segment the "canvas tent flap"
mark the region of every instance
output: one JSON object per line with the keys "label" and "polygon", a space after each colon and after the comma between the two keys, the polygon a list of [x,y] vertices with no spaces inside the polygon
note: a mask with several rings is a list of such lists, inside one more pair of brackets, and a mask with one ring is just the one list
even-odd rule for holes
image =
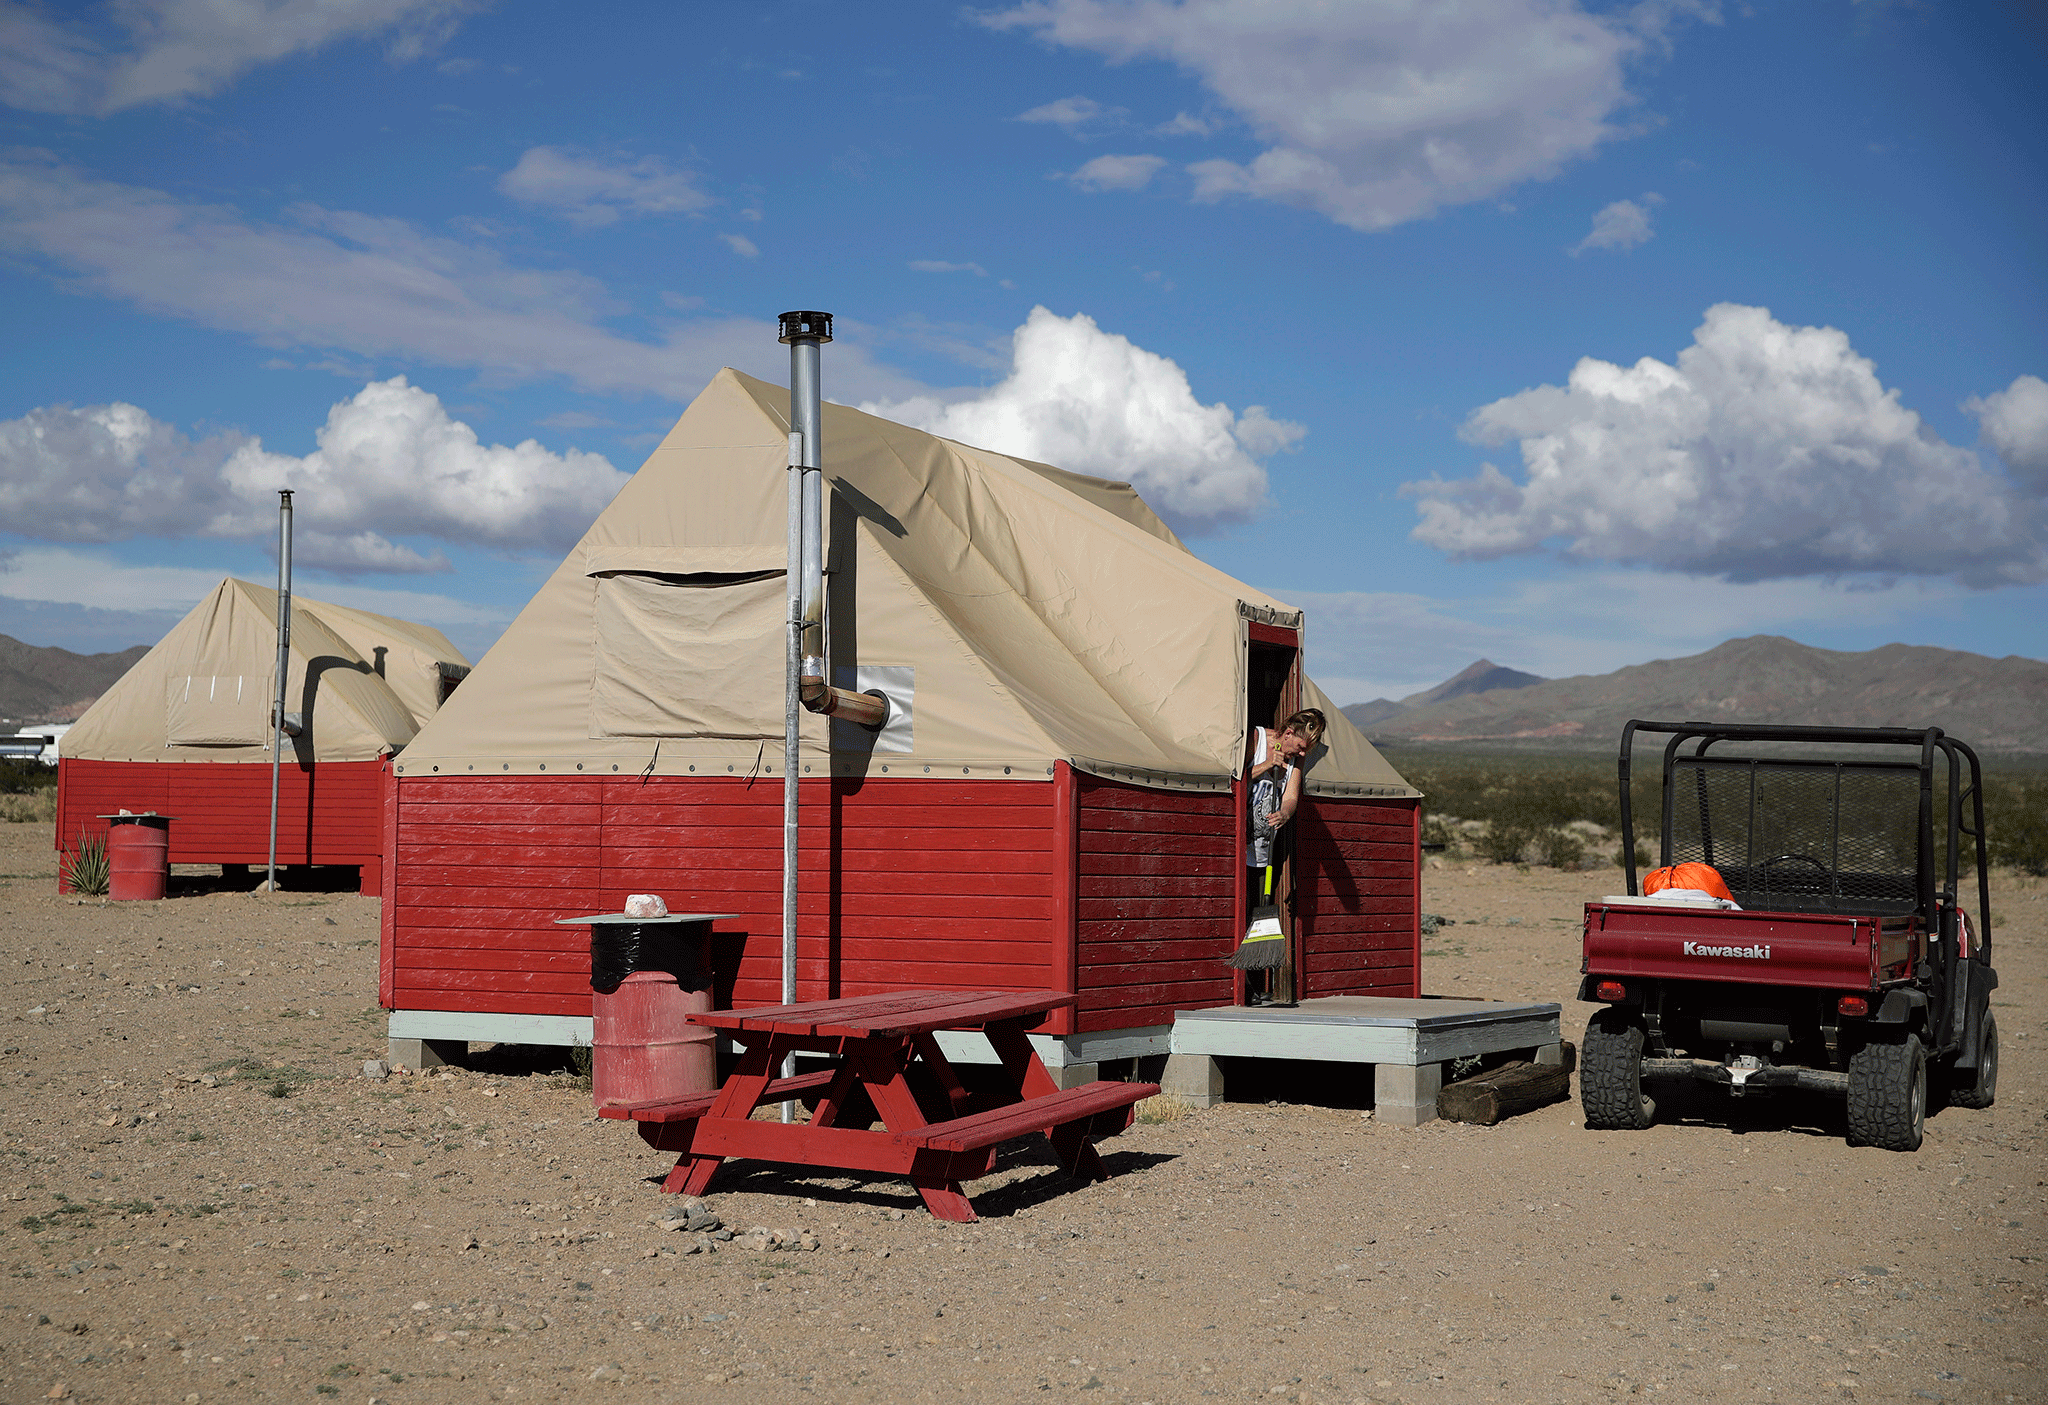
{"label": "canvas tent flap", "polygon": [[[1163,784],[1226,788],[1242,766],[1246,618],[1300,628],[1302,612],[1228,576],[1189,553],[1129,486],[1007,457],[829,403],[823,407],[830,652],[834,670],[880,669],[916,682],[909,757],[804,714],[804,763],[827,758],[834,774],[1048,777],[1061,761]],[[787,390],[721,370],[400,761],[402,772],[438,767],[441,774],[587,767],[668,773],[780,766],[787,494]],[[1326,773],[1332,783],[1399,784],[1362,737],[1342,736],[1327,748]],[[693,578],[721,574],[735,578],[689,595]]]}
{"label": "canvas tent flap", "polygon": [[170,675],[166,699],[166,746],[262,746],[268,738],[272,678],[270,674],[194,675]]}
{"label": "canvas tent flap", "polygon": [[594,738],[702,737],[780,739],[784,731],[787,599],[784,575],[747,575],[698,583],[690,579],[621,571],[597,578],[594,620],[594,661],[589,735]]}
{"label": "canvas tent flap", "polygon": [[[66,736],[66,756],[91,760],[269,762],[276,645],[276,591],[230,578],[199,604],[89,709]],[[323,620],[315,601],[295,602],[293,638],[286,681],[286,710],[303,714],[307,731],[294,748],[300,760],[339,761],[372,759],[403,747],[416,732],[411,712],[373,667]]]}

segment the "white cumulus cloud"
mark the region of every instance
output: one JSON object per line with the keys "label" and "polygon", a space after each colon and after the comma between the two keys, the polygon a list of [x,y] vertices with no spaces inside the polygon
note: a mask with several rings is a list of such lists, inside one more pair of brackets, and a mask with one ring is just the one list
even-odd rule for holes
{"label": "white cumulus cloud", "polygon": [[1019,114],[1015,121],[1055,125],[1074,135],[1080,135],[1080,130],[1094,123],[1123,116],[1126,110],[1120,108],[1109,108],[1087,97],[1077,95],[1056,100]]}
{"label": "white cumulus cloud", "polygon": [[1094,191],[1143,189],[1166,163],[1164,159],[1154,155],[1103,155],[1087,162],[1066,177],[1077,188]]}
{"label": "white cumulus cloud", "polygon": [[1590,249],[1609,249],[1630,250],[1654,237],[1651,208],[1663,202],[1661,196],[1648,192],[1637,201],[1621,200],[1612,203],[1595,213],[1590,231],[1584,239],[1566,251],[1575,257]]}
{"label": "white cumulus cloud", "polygon": [[1889,389],[1839,329],[1781,324],[1763,307],[1713,306],[1674,366],[1646,357],[1627,368],[1588,357],[1578,363],[1564,387],[1541,385],[1475,410],[1461,432],[1473,444],[1518,443],[1526,476],[1518,483],[1489,462],[1470,480],[1410,482],[1402,491],[1419,500],[1414,538],[1463,558],[1491,558],[1538,551],[1555,542],[1571,557],[1754,580],[1811,575],[1952,576],[1976,587],[2048,579],[2040,505],[1985,468],[1973,451],[1944,442]]}
{"label": "white cumulus cloud", "polygon": [[564,549],[583,532],[629,477],[600,456],[572,449],[558,455],[530,439],[515,446],[482,444],[471,427],[449,416],[438,398],[399,377],[365,386],[359,394],[334,406],[316,434],[317,449],[304,457],[269,452],[257,438],[229,431],[195,439],[132,404],[46,407],[0,425],[0,514],[18,534],[55,541],[108,542],[144,537],[261,538],[274,528],[277,489],[294,489],[298,528],[295,549],[302,562],[348,572],[412,573],[448,569],[446,558],[391,540],[389,534],[508,549]]}
{"label": "white cumulus cloud", "polygon": [[1264,502],[1268,478],[1256,459],[1293,446],[1305,432],[1302,426],[1272,418],[1262,406],[1249,407],[1241,418],[1223,404],[1198,403],[1179,365],[1102,329],[1085,314],[1061,319],[1041,305],[1013,335],[1011,371],[997,386],[950,402],[927,396],[892,403],[868,402],[863,409],[964,443],[1101,477],[1128,481],[1170,522],[1196,531],[1253,515]]}
{"label": "white cumulus cloud", "polygon": [[[731,317],[658,320],[658,340],[640,340],[613,332],[602,321],[628,309],[598,280],[578,271],[518,265],[490,245],[428,233],[398,219],[299,204],[275,222],[253,221],[234,208],[183,201],[159,190],[104,180],[39,150],[0,153],[0,250],[26,268],[42,269],[66,286],[207,327],[243,334],[266,346],[344,351],[358,357],[399,356],[438,365],[478,368],[502,380],[561,378],[589,390],[687,399],[726,364],[769,377],[787,373],[772,320]],[[903,395],[922,387],[876,363],[851,336],[834,345],[833,386],[844,395]]]}
{"label": "white cumulus cloud", "polygon": [[735,253],[742,257],[750,259],[758,258],[760,254],[758,246],[750,239],[745,236],[734,233],[723,233],[718,236]]}
{"label": "white cumulus cloud", "polygon": [[584,229],[611,224],[623,215],[688,214],[703,210],[716,202],[697,186],[693,173],[673,170],[658,156],[607,159],[568,148],[542,145],[530,148],[498,180],[499,191],[520,202],[559,210],[575,228]]}
{"label": "white cumulus cloud", "polygon": [[1623,69],[1630,60],[1661,45],[1671,13],[1704,8],[1685,4],[1645,4],[1605,14],[1590,13],[1573,0],[1469,0],[1455,5],[1402,0],[1100,0],[1031,0],[982,19],[991,27],[1027,32],[1049,43],[1102,54],[1115,64],[1144,59],[1167,60],[1193,76],[1249,126],[1265,148],[1248,161],[1220,157],[1191,164],[1198,200],[1244,195],[1312,209],[1352,229],[1375,230],[1430,215],[1441,207],[1488,198],[1524,181],[1547,178],[1625,130],[1620,117],[1631,102]]}
{"label": "white cumulus cloud", "polygon": [[122,0],[105,8],[127,35],[126,46],[103,46],[79,13],[85,6],[47,7],[11,0],[0,7],[0,101],[19,109],[51,113],[104,115],[139,105],[213,93],[256,66],[320,49],[338,40],[386,37],[387,58],[402,63],[427,53],[450,35],[475,0]]}
{"label": "white cumulus cloud", "polygon": [[944,274],[958,272],[969,272],[980,278],[988,276],[986,271],[981,265],[971,262],[952,262],[937,260],[912,260],[907,266],[913,271]]}
{"label": "white cumulus cloud", "polygon": [[2020,375],[2006,390],[1967,401],[1964,408],[1978,417],[1983,436],[2014,476],[2041,492],[2048,492],[2048,381],[2032,375]]}

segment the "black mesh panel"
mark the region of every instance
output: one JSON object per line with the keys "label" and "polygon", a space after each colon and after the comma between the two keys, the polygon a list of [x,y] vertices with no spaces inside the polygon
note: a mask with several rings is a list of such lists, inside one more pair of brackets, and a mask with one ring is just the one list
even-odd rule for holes
{"label": "black mesh panel", "polygon": [[1881,770],[1844,765],[1800,766],[1743,760],[1677,760],[1672,767],[1671,861],[1699,861],[1714,866],[1744,908],[1904,913],[1914,910],[1917,867],[1918,775],[1914,770]]}

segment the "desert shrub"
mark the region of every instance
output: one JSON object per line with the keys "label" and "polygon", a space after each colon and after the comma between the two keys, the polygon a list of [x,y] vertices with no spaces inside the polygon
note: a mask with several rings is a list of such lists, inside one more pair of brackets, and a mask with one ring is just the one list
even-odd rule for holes
{"label": "desert shrub", "polygon": [[[1651,845],[1639,839],[1634,847],[1633,858],[1638,874],[1646,870],[1654,863],[1653,852]],[[1612,862],[1616,868],[1626,868],[1630,857],[1629,851],[1624,847],[1618,846],[1613,853]]]}
{"label": "desert shrub", "polygon": [[23,793],[0,793],[0,822],[11,823],[52,822],[56,816],[56,794],[54,789],[42,789]]}
{"label": "desert shrub", "polygon": [[1482,856],[1495,863],[1518,863],[1535,834],[1527,825],[1507,820],[1495,820],[1478,839],[1477,848]]}
{"label": "desert shrub", "polygon": [[1586,851],[1585,843],[1579,836],[1564,828],[1544,830],[1537,837],[1538,850],[1542,864],[1562,870],[1576,869],[1583,863]]}
{"label": "desert shrub", "polygon": [[1985,777],[1985,832],[1987,848],[1992,862],[2035,875],[2048,874],[2048,778],[2037,775]]}
{"label": "desert shrub", "polygon": [[46,791],[54,793],[57,782],[57,769],[43,764],[39,761],[14,758],[0,758],[0,794],[30,794]]}
{"label": "desert shrub", "polygon": [[1421,839],[1424,844],[1441,844],[1448,850],[1459,849],[1463,837],[1459,829],[1457,820],[1451,816],[1429,813],[1423,817]]}

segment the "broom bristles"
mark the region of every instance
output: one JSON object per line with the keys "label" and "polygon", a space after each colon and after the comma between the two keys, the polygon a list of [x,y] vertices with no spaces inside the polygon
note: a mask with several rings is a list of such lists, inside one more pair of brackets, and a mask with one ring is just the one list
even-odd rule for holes
{"label": "broom bristles", "polygon": [[1241,970],[1273,969],[1283,965],[1286,942],[1279,938],[1245,941],[1226,961],[1228,965]]}

